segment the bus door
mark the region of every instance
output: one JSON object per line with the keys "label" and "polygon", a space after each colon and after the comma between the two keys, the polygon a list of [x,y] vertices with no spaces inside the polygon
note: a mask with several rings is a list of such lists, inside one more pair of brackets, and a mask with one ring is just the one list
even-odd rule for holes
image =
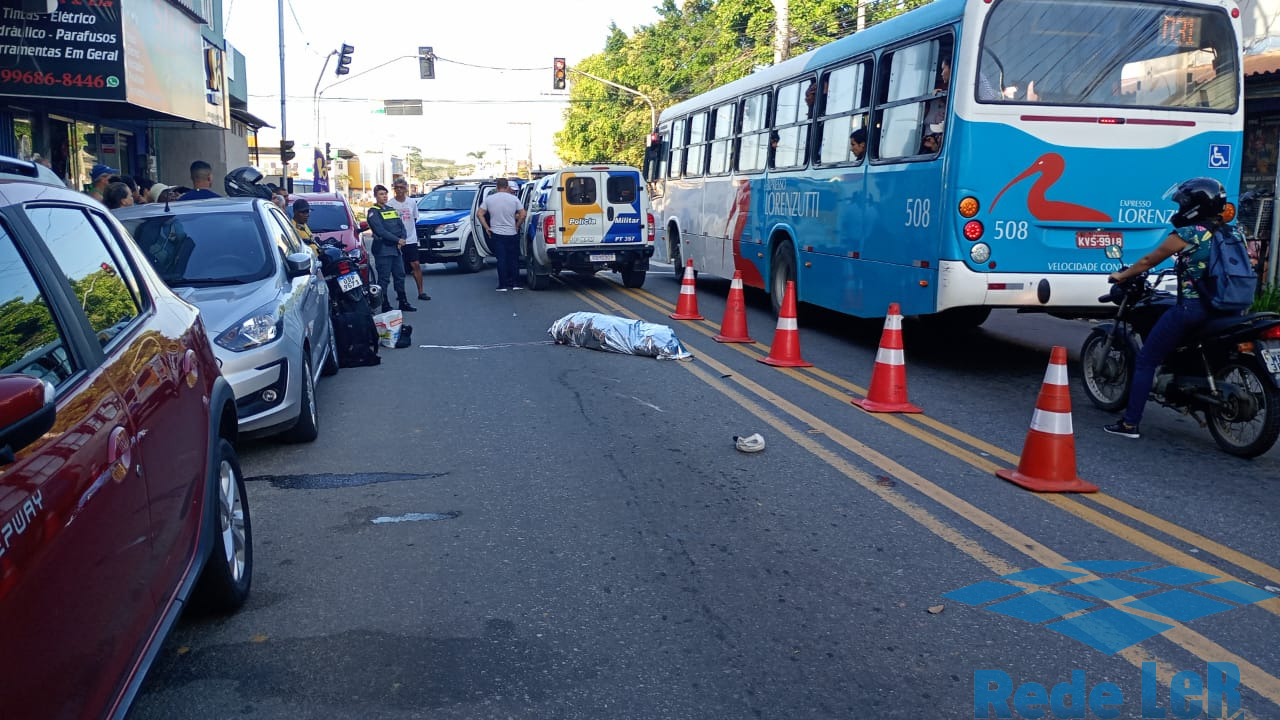
{"label": "bus door", "polygon": [[942,207],[944,161],[948,126],[951,41],[950,36],[923,41],[885,53],[880,64],[876,87],[877,105],[868,152],[872,160],[868,181],[868,231],[861,254],[862,259],[902,266],[903,271],[868,274],[868,280],[879,287],[868,288],[873,294],[899,298],[905,313],[933,311],[933,292],[920,293],[920,281],[930,280],[937,269],[939,239],[945,217]]}

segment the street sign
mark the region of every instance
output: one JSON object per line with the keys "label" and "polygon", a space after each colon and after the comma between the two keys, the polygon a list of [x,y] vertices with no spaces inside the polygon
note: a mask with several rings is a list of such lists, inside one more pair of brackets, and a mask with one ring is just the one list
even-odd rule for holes
{"label": "street sign", "polygon": [[405,99],[403,100],[384,100],[384,108],[386,116],[398,116],[423,115],[422,99]]}

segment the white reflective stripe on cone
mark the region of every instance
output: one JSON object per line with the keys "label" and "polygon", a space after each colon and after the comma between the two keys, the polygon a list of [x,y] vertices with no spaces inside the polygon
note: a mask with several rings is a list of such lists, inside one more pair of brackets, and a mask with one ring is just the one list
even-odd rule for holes
{"label": "white reflective stripe on cone", "polygon": [[794,331],[798,330],[797,318],[791,318],[779,317],[776,328],[778,330],[785,330]]}
{"label": "white reflective stripe on cone", "polygon": [[743,284],[741,278],[736,278],[731,281],[731,289],[743,289]]}
{"label": "white reflective stripe on cone", "polygon": [[886,317],[886,321],[883,329],[894,330],[902,330],[902,316],[898,315],[891,315]]}
{"label": "white reflective stripe on cone", "polygon": [[1068,371],[1066,366],[1054,363],[1050,363],[1046,371],[1044,379],[1044,384],[1065,386],[1069,384],[1068,379]]}
{"label": "white reflective stripe on cone", "polygon": [[904,365],[904,351],[901,349],[894,349],[880,348],[877,353],[876,362],[880,364],[895,365]]}
{"label": "white reflective stripe on cone", "polygon": [[683,285],[680,292],[682,294],[696,294],[696,287],[689,285]]}
{"label": "white reflective stripe on cone", "polygon": [[1073,435],[1073,430],[1071,414],[1043,410],[1036,408],[1031,423],[1031,429],[1049,434],[1062,435]]}

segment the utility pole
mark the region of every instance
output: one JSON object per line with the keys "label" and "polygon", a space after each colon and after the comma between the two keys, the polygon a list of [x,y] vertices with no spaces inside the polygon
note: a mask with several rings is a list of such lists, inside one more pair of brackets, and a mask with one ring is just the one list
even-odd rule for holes
{"label": "utility pole", "polygon": [[284,13],[284,0],[277,0],[278,12],[278,39],[280,51],[279,63],[280,67],[280,96],[281,116],[280,120],[281,140],[281,150],[280,154],[281,166],[281,187],[287,187],[288,165],[284,159],[283,142],[287,137],[286,110],[287,96],[286,91],[285,52]]}
{"label": "utility pole", "polygon": [[789,0],[773,0],[776,22],[774,49],[774,64],[779,63],[789,58],[790,48]]}
{"label": "utility pole", "polygon": [[858,0],[857,11],[857,21],[856,28],[859,32],[865,29],[866,21],[866,6],[867,0]]}

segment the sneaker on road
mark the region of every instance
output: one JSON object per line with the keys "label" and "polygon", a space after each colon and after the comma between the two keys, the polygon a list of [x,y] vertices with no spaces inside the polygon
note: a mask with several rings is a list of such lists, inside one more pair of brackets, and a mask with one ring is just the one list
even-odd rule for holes
{"label": "sneaker on road", "polygon": [[418,295],[418,299],[424,301],[430,301],[431,297],[427,294],[425,293],[421,293]]}
{"label": "sneaker on road", "polygon": [[1134,439],[1140,438],[1139,428],[1135,425],[1130,425],[1122,420],[1120,420],[1115,423],[1104,426],[1104,431],[1108,433]]}
{"label": "sneaker on road", "polygon": [[524,287],[520,286],[514,286],[510,288],[510,290],[515,291],[519,291],[525,289]]}

